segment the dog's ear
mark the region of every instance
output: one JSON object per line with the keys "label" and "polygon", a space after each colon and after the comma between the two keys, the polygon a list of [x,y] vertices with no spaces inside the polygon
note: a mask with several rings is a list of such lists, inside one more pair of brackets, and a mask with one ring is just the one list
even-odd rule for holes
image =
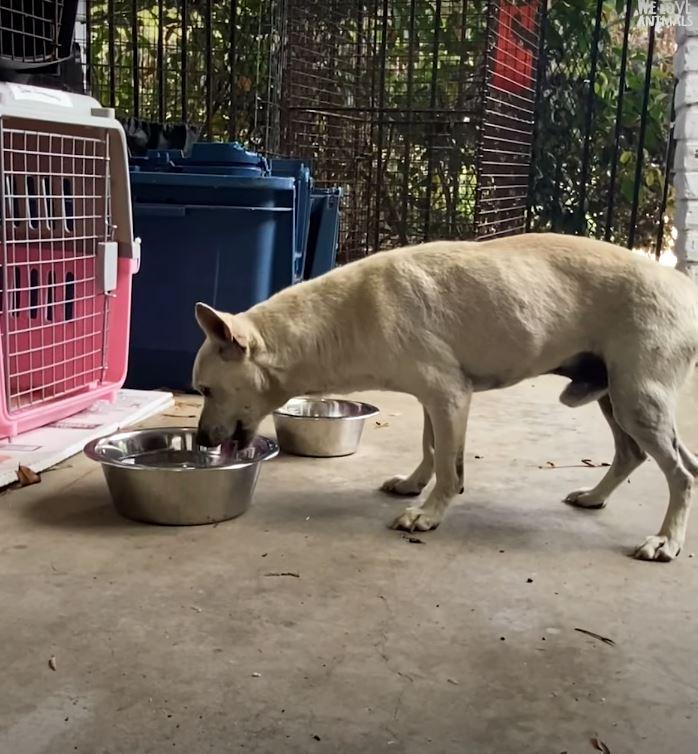
{"label": "dog's ear", "polygon": [[195,308],[195,314],[197,321],[207,337],[220,345],[222,357],[227,359],[240,358],[247,354],[249,346],[249,337],[240,319],[228,314],[219,312],[204,303],[198,302]]}

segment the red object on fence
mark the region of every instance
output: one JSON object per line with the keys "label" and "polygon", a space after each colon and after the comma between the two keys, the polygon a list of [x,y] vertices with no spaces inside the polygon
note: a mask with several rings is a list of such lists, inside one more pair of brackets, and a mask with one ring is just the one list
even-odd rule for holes
{"label": "red object on fence", "polygon": [[494,89],[516,94],[531,91],[534,87],[535,76],[534,63],[534,50],[531,40],[535,35],[536,14],[538,7],[538,2],[525,2],[517,5],[507,0],[501,0],[499,9],[495,39],[494,64],[491,85]]}

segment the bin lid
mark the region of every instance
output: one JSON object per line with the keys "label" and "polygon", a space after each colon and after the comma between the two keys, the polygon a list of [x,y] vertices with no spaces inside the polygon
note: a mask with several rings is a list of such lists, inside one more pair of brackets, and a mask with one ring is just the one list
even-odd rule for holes
{"label": "bin lid", "polygon": [[192,146],[191,156],[185,158],[180,150],[148,150],[146,157],[135,157],[130,159],[131,172],[161,172],[215,174],[234,176],[260,177],[269,175],[269,168],[266,158],[254,152],[247,151],[237,142],[226,143],[222,142],[197,142]]}
{"label": "bin lid", "polygon": [[163,150],[151,149],[147,151],[146,156],[135,156],[129,158],[129,166],[131,170],[135,172],[146,171],[160,171],[172,169],[178,160],[183,159],[183,154],[181,150]]}
{"label": "bin lid", "polygon": [[[138,201],[143,197],[142,190],[148,190],[147,187],[170,187],[182,192],[182,202],[187,203],[186,189],[223,189],[232,191],[259,192],[279,192],[290,193],[291,197],[295,196],[295,182],[293,178],[285,177],[259,176],[232,174],[221,171],[190,171],[158,170],[131,168],[130,177],[133,200]],[[251,193],[248,198],[252,206],[256,201]],[[212,204],[219,204],[220,197],[215,202],[212,195]]]}
{"label": "bin lid", "polygon": [[269,167],[267,159],[255,152],[245,150],[238,142],[197,142],[192,146],[191,157],[182,159],[178,164],[187,170],[192,167],[203,168],[222,168],[236,171],[235,174],[260,175],[269,175]]}

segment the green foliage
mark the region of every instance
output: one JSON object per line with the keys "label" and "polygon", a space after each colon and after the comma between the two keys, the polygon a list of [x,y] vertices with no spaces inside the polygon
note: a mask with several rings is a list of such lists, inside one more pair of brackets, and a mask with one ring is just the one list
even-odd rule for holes
{"label": "green foliage", "polygon": [[[181,0],[136,0],[137,18],[133,34],[132,0],[91,1],[91,72],[93,93],[106,105],[113,102],[120,116],[134,115],[133,63],[138,56],[139,117],[160,121],[187,120],[205,127],[204,138],[237,139],[249,147],[269,151],[290,151],[315,160],[314,173],[319,180],[343,184],[347,195],[343,226],[372,239],[377,226],[381,247],[422,240],[428,231],[430,238],[472,236],[475,204],[475,168],[481,103],[487,0],[442,0],[438,25],[433,0],[416,0],[413,20],[408,0],[391,0],[387,7],[384,81],[379,74],[383,56],[381,4],[327,0],[327,10],[320,2],[294,0],[296,33],[283,39],[286,51],[301,38],[318,50],[289,76],[282,57],[282,0],[238,0],[235,27],[235,56],[231,67],[231,2],[187,0],[186,56],[183,52]],[[545,47],[547,66],[538,112],[532,203],[536,227],[601,236],[605,233],[615,126],[624,10],[623,0],[605,1],[593,98],[593,118],[586,206],[580,211],[580,180],[596,0],[554,0],[550,5]],[[672,81],[670,29],[659,35],[652,71],[643,160],[636,245],[651,246],[656,235],[664,181]],[[633,26],[629,48],[611,238],[625,244],[628,235],[642,105],[648,31]],[[290,85],[304,69],[311,83],[299,93]],[[162,76],[158,64],[158,33],[162,13]],[[208,53],[211,60],[210,108],[206,74]],[[110,26],[115,45],[114,66],[110,66]],[[306,129],[306,142],[294,142],[294,135]],[[211,8],[210,30],[205,21],[208,2]],[[185,87],[182,81],[182,60],[186,61]],[[290,86],[281,99],[281,85]]]}
{"label": "green foliage", "polygon": [[[536,227],[603,237],[605,233],[613,158],[625,4],[621,2],[605,2],[599,42],[598,66],[593,96],[593,112],[586,206],[582,212],[580,200],[583,148],[588,101],[588,82],[596,0],[556,0],[550,7],[546,43],[547,73],[538,110],[538,138],[532,199]],[[651,249],[656,241],[663,191],[673,83],[671,28],[657,35],[651,76],[641,177],[635,246]],[[639,29],[632,18],[631,25],[614,197],[615,208],[610,229],[610,240],[623,244],[627,243],[633,197],[648,45],[648,29]]]}
{"label": "green foliage", "polygon": [[[412,22],[409,2],[391,2],[387,28],[387,45],[385,63],[385,86],[373,96],[376,105],[383,108],[383,139],[372,148],[381,152],[382,205],[379,220],[381,247],[417,242],[426,238],[468,237],[472,235],[475,204],[475,169],[484,64],[487,3],[482,0],[468,3],[442,2],[440,19],[435,23],[434,3],[420,0]],[[381,65],[379,45],[375,51],[373,67]]]}
{"label": "green foliage", "polygon": [[[230,67],[231,3],[212,3],[211,56],[213,64],[210,127],[203,137],[241,140],[248,147],[269,151],[290,151],[315,161],[314,174],[319,181],[342,183],[357,217],[345,217],[345,224],[362,222],[371,238],[377,224],[382,246],[423,239],[428,221],[430,237],[472,235],[475,195],[475,159],[487,6],[485,0],[443,0],[438,24],[433,0],[416,0],[414,19],[407,1],[390,2],[384,49],[381,43],[383,19],[375,16],[375,4],[328,0],[327,7],[320,3],[294,3],[293,19],[287,23],[286,55],[290,46],[292,74],[281,62],[280,16],[282,3],[272,0],[237,0],[234,71]],[[113,73],[109,64],[109,2],[93,0],[91,62],[93,92],[104,103],[111,102],[110,77],[114,76],[114,104],[120,116],[134,116],[133,61],[138,58],[139,117],[167,121],[182,119],[182,2],[163,0],[162,20],[164,88],[160,93],[158,50],[159,9],[156,0],[137,0],[137,35],[132,32],[132,0],[112,0],[116,55]],[[205,80],[207,39],[205,25],[206,0],[187,1],[186,112],[188,121],[205,126],[207,117]],[[326,114],[334,108],[357,109],[351,116]],[[288,88],[282,108],[280,82]],[[381,207],[376,206],[377,184],[380,183]],[[380,77],[383,50],[385,55],[384,81]],[[312,54],[303,49],[304,40],[315,48]],[[296,144],[294,131],[305,135]],[[360,219],[368,210],[371,219]],[[439,62],[434,74],[434,55]]]}
{"label": "green foliage", "polygon": [[[181,121],[186,110],[186,121],[202,126],[207,123],[206,84],[207,54],[206,4],[210,0],[188,0],[186,23],[186,55],[183,55],[182,0],[162,0],[162,93],[158,71],[158,30],[160,26],[159,7],[156,0],[137,0],[137,35],[133,34],[132,0],[113,0],[112,33],[114,37],[115,63],[112,74],[109,55],[110,21],[108,0],[94,0],[91,4],[91,74],[93,94],[108,105],[111,99],[110,77],[114,76],[114,106],[120,116],[134,116],[133,64],[136,51],[138,65],[139,117],[160,122]],[[252,146],[263,147],[268,114],[278,94],[269,72],[276,59],[271,54],[279,42],[278,34],[273,28],[273,6],[263,0],[240,0],[235,25],[235,66],[231,70],[231,3],[218,3],[211,1],[211,96],[210,131],[205,137],[239,139]],[[186,97],[183,97],[182,75],[183,61],[186,66]]]}

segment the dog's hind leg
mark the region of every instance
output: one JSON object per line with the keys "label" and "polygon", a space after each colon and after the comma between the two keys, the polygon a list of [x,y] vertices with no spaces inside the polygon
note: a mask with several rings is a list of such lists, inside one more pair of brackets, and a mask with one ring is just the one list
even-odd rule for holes
{"label": "dog's hind leg", "polygon": [[690,450],[679,439],[679,451],[681,458],[683,464],[686,468],[694,477],[698,477],[698,460]]}
{"label": "dog's hind leg", "polygon": [[612,492],[629,477],[632,472],[647,458],[647,454],[640,448],[635,440],[621,428],[615,418],[610,397],[606,394],[598,401],[603,414],[609,425],[613,435],[615,446],[615,452],[613,460],[605,475],[595,487],[582,489],[572,492],[565,498],[565,502],[584,508],[594,509],[603,508]]}
{"label": "dog's hind leg", "polygon": [[670,494],[669,503],[664,520],[657,535],[649,536],[635,551],[635,557],[642,560],[670,561],[678,555],[684,543],[691,501],[694,478],[693,470],[687,467],[686,460],[694,468],[695,460],[689,455],[678,436],[675,424],[676,389],[654,382],[646,383],[639,385],[627,385],[611,390],[611,397],[617,421],[626,432],[631,435],[640,447],[655,459],[666,478]]}
{"label": "dog's hind leg", "polygon": [[427,410],[423,406],[423,416],[422,459],[414,471],[408,476],[394,476],[384,482],[381,486],[381,490],[389,493],[406,496],[413,495],[419,495],[431,479],[434,469],[434,437],[432,424]]}
{"label": "dog's hind leg", "polygon": [[434,440],[434,459],[436,482],[428,497],[421,506],[410,506],[392,522],[392,528],[411,531],[415,530],[426,531],[437,527],[454,496],[463,489],[463,460],[465,435],[472,391],[468,389],[445,398],[441,396],[425,405],[430,417],[433,428]]}

